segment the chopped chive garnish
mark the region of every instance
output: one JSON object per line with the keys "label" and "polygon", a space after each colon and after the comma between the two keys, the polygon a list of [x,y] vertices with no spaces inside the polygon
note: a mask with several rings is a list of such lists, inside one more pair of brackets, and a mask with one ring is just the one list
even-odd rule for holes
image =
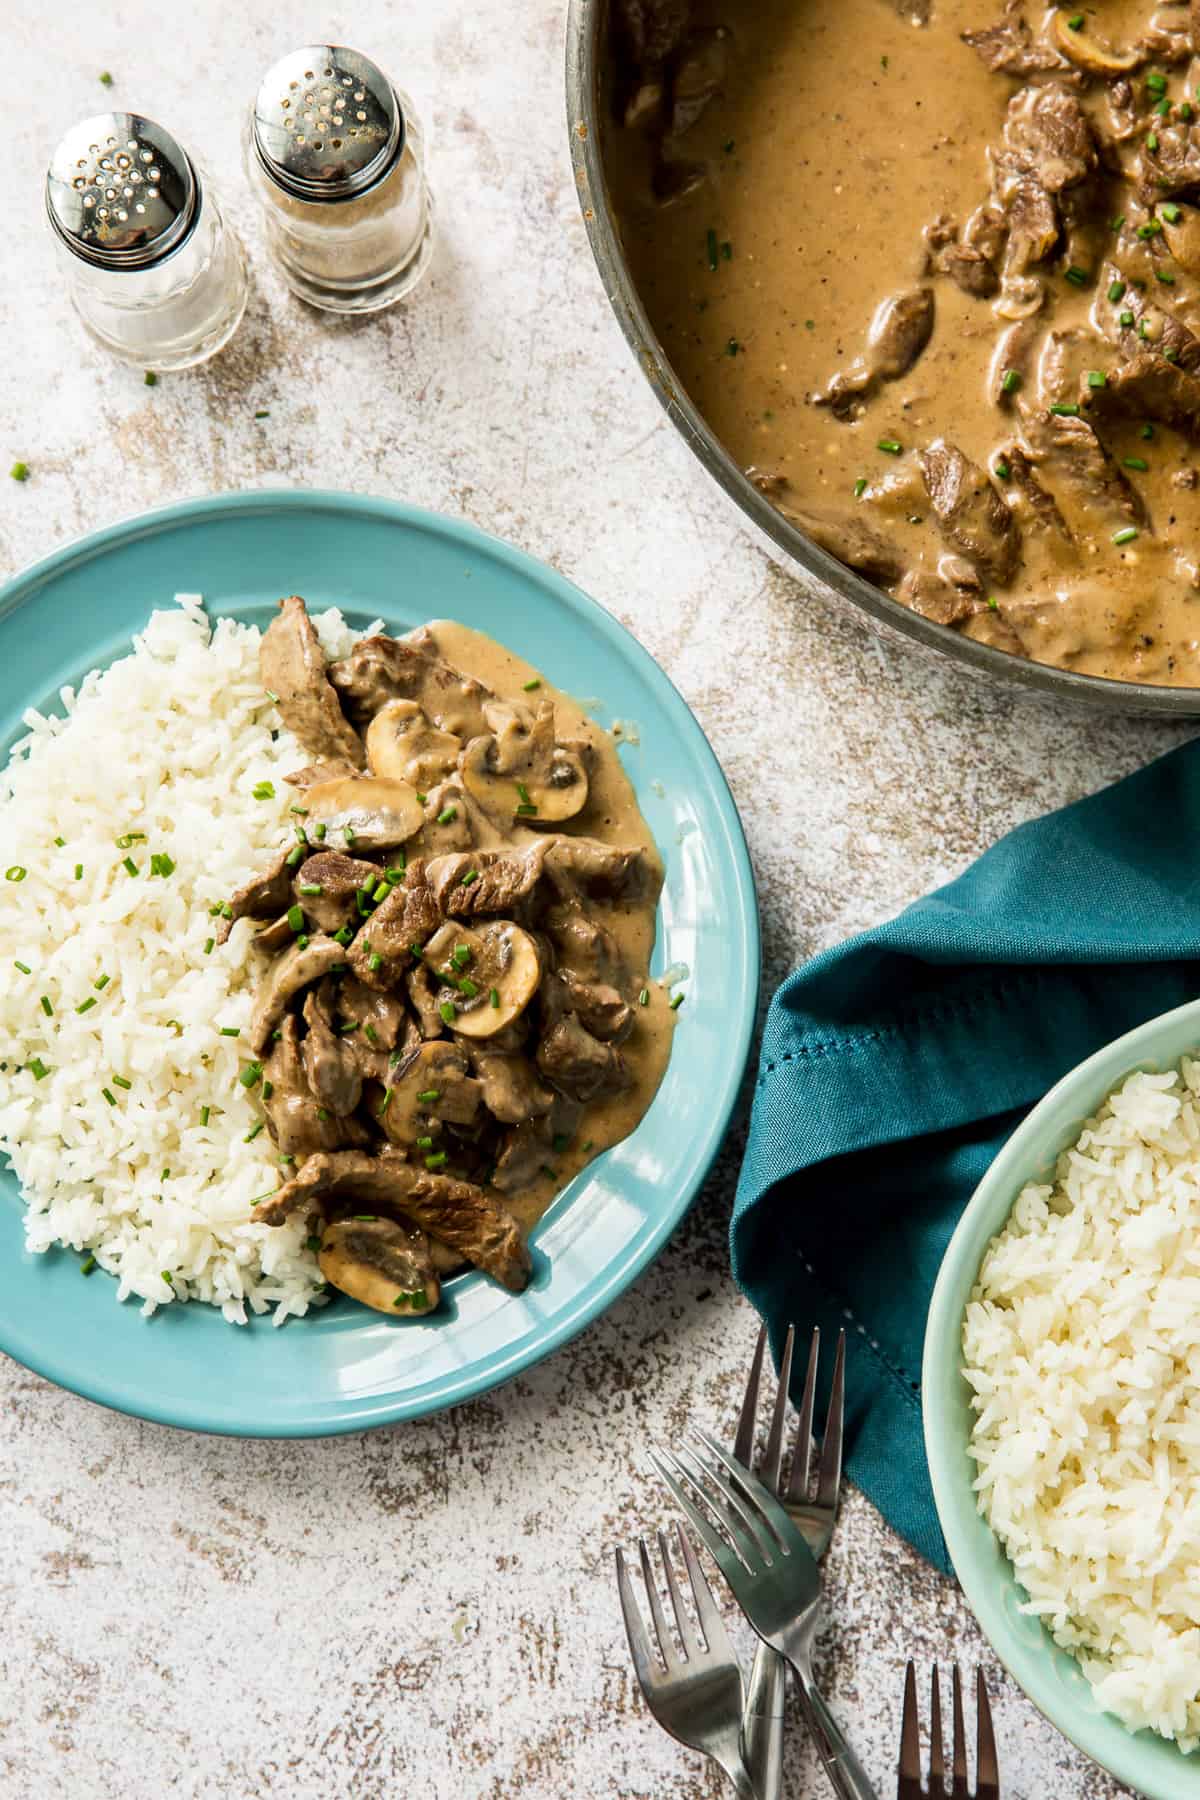
{"label": "chopped chive garnish", "polygon": [[860,477],[855,481],[853,489],[855,498],[861,498],[868,486],[867,478]]}
{"label": "chopped chive garnish", "polygon": [[28,480],[30,473],[29,465],[23,461],[15,461],[9,471],[11,479],[18,482],[24,482]]}
{"label": "chopped chive garnish", "polygon": [[1172,106],[1169,98],[1163,97],[1152,109],[1154,113],[1161,117],[1168,117]]}
{"label": "chopped chive garnish", "polygon": [[1123,297],[1126,291],[1126,283],[1122,280],[1114,280],[1111,284],[1108,291],[1108,297],[1110,301],[1116,303]]}
{"label": "chopped chive garnish", "polygon": [[275,798],[275,790],[273,784],[270,780],[261,780],[251,789],[252,797],[258,800],[268,800]]}
{"label": "chopped chive garnish", "polygon": [[451,1002],[447,1001],[441,1003],[439,1009],[440,1015],[444,1023],[449,1024],[453,1024],[457,1017],[455,1009]]}
{"label": "chopped chive garnish", "polygon": [[1193,116],[1193,109],[1191,103],[1187,101],[1179,102],[1178,109],[1177,109],[1181,119],[1186,122],[1190,122]]}
{"label": "chopped chive garnish", "polygon": [[994,467],[994,472],[998,479],[1002,481],[1006,481],[1010,478],[1011,471],[1010,464],[1003,458],[999,458]]}
{"label": "chopped chive garnish", "polygon": [[305,1241],[305,1247],[309,1252],[317,1252],[321,1247],[321,1240],[319,1236],[310,1236]]}
{"label": "chopped chive garnish", "polygon": [[145,841],[145,834],[138,831],[131,831],[113,840],[117,848],[125,850],[131,848],[135,842]]}
{"label": "chopped chive garnish", "polygon": [[109,1088],[103,1086],[101,1090],[103,1096],[108,1104],[114,1108],[117,1104],[116,1099]]}
{"label": "chopped chive garnish", "polygon": [[61,836],[56,836],[54,840],[56,847],[65,847],[65,839]]}
{"label": "chopped chive garnish", "polygon": [[130,857],[126,856],[123,860],[123,866],[131,877],[136,877],[139,873],[138,867]]}
{"label": "chopped chive garnish", "polygon": [[1069,29],[1076,32],[1082,30],[1084,22],[1084,16],[1081,14],[1075,14],[1066,21]]}
{"label": "chopped chive garnish", "polygon": [[258,420],[266,418],[270,416],[270,409],[260,409],[255,411],[254,418]]}
{"label": "chopped chive garnish", "polygon": [[296,868],[305,858],[305,846],[297,845],[288,855],[285,860],[288,867]]}
{"label": "chopped chive garnish", "polygon": [[434,1089],[428,1089],[418,1093],[417,1098],[419,1104],[434,1104],[441,1098],[440,1090]]}
{"label": "chopped chive garnish", "polygon": [[1156,133],[1149,133],[1146,140],[1148,150],[1157,151],[1160,144]]}
{"label": "chopped chive garnish", "polygon": [[323,891],[323,886],[319,883],[304,883],[299,886],[299,893],[306,896],[315,896],[320,895]]}
{"label": "chopped chive garnish", "polygon": [[1156,95],[1160,95],[1166,91],[1166,78],[1161,72],[1149,71],[1146,77],[1146,85],[1148,90]]}
{"label": "chopped chive garnish", "polygon": [[416,1147],[420,1149],[428,1149],[432,1148],[434,1140],[431,1136],[423,1136],[416,1139]]}
{"label": "chopped chive garnish", "polygon": [[247,1089],[254,1087],[262,1077],[262,1063],[252,1060],[239,1074],[239,1082]]}
{"label": "chopped chive garnish", "polygon": [[268,699],[274,704],[278,704],[280,700],[279,694],[273,690],[268,688],[264,690]]}
{"label": "chopped chive garnish", "polygon": [[1087,285],[1090,278],[1087,272],[1075,265],[1070,265],[1065,272],[1065,279],[1073,285],[1080,287]]}
{"label": "chopped chive garnish", "polygon": [[319,1107],[317,1114],[318,1119],[324,1122],[330,1118],[330,1114],[327,1108]]}
{"label": "chopped chive garnish", "polygon": [[469,870],[463,877],[460,885],[464,887],[472,885],[479,877],[478,871],[474,870]]}
{"label": "chopped chive garnish", "polygon": [[406,869],[406,862],[403,858],[400,866],[390,867],[385,870],[384,877],[386,883],[392,887],[403,880]]}
{"label": "chopped chive garnish", "polygon": [[380,1105],[378,1109],[378,1116],[381,1117],[385,1114],[390,1104],[393,1097],[394,1090],[390,1086],[385,1088],[384,1094]]}
{"label": "chopped chive garnish", "polygon": [[443,1151],[438,1151],[431,1154],[426,1155],[424,1161],[427,1169],[434,1170],[443,1167],[447,1161],[447,1153]]}
{"label": "chopped chive garnish", "polygon": [[312,828],[313,832],[318,841],[322,841],[326,838],[327,826],[323,821],[317,821]]}
{"label": "chopped chive garnish", "polygon": [[24,974],[28,975],[32,972],[29,966],[18,960],[13,963],[16,969]]}
{"label": "chopped chive garnish", "polygon": [[1123,227],[1125,223],[1125,215],[1119,215],[1110,220],[1110,229],[1115,233],[1120,231]]}
{"label": "chopped chive garnish", "polygon": [[1123,459],[1123,466],[1128,469],[1143,472],[1148,471],[1149,466],[1146,460],[1140,457],[1127,457]]}
{"label": "chopped chive garnish", "polygon": [[114,1085],[128,1091],[132,1089],[132,1082],[128,1079],[115,1073],[111,1078]]}
{"label": "chopped chive garnish", "polygon": [[85,1276],[90,1276],[94,1271],[98,1265],[94,1255],[89,1255],[85,1261],[80,1266],[80,1273]]}
{"label": "chopped chive garnish", "polygon": [[1050,413],[1057,416],[1069,417],[1078,416],[1080,409],[1076,403],[1053,403],[1049,409]]}
{"label": "chopped chive garnish", "polygon": [[204,948],[204,955],[210,955],[215,945],[215,938],[210,937],[205,941]]}
{"label": "chopped chive garnish", "polygon": [[988,609],[998,613],[999,608],[997,600],[992,596],[987,596],[987,603]]}
{"label": "chopped chive garnish", "polygon": [[1011,368],[1005,371],[1000,384],[1002,392],[1009,394],[1016,392],[1021,384],[1021,374],[1016,370]]}
{"label": "chopped chive garnish", "polygon": [[252,1142],[261,1132],[264,1128],[264,1121],[260,1120],[253,1125],[248,1133],[244,1137],[243,1141],[247,1143]]}
{"label": "chopped chive garnish", "polygon": [[347,823],[344,828],[344,835],[345,841],[348,846],[353,844],[357,835],[352,825]]}
{"label": "chopped chive garnish", "polygon": [[1128,526],[1113,534],[1112,541],[1115,545],[1123,545],[1136,539],[1139,534],[1136,527]]}
{"label": "chopped chive garnish", "polygon": [[427,803],[428,795],[417,791],[417,798],[420,805],[423,806]]}
{"label": "chopped chive garnish", "polygon": [[305,919],[303,909],[297,904],[289,908],[286,916],[288,924],[293,933],[299,933],[303,931]]}
{"label": "chopped chive garnish", "polygon": [[520,803],[515,809],[516,816],[537,816],[539,810],[537,806],[529,803]]}
{"label": "chopped chive garnish", "polygon": [[173,859],[166,853],[154,853],[151,857],[151,874],[165,878],[170,876],[177,866]]}
{"label": "chopped chive garnish", "polygon": [[1166,361],[1173,363],[1177,362],[1179,357],[1179,351],[1177,347],[1172,346],[1164,349],[1162,353]]}
{"label": "chopped chive garnish", "polygon": [[638,998],[639,1004],[644,1007],[648,1006],[650,998],[650,992],[648,987],[643,987],[640,991]]}
{"label": "chopped chive garnish", "polygon": [[1156,279],[1162,284],[1167,285],[1174,285],[1176,279],[1174,273],[1165,270],[1156,269],[1155,274]]}
{"label": "chopped chive garnish", "polygon": [[1107,387],[1107,377],[1102,371],[1089,371],[1087,377],[1088,386],[1093,389],[1101,389]]}
{"label": "chopped chive garnish", "polygon": [[464,944],[460,944],[455,946],[451,954],[451,960],[457,969],[463,969],[472,960],[472,953],[470,947]]}
{"label": "chopped chive garnish", "polygon": [[498,989],[493,987],[489,991],[489,999],[491,1007],[498,1009],[500,1006],[500,995]]}
{"label": "chopped chive garnish", "polygon": [[475,998],[478,994],[478,988],[476,984],[468,978],[464,977],[458,983],[459,990],[468,998]]}
{"label": "chopped chive garnish", "polygon": [[566,1151],[569,1146],[570,1139],[566,1134],[560,1133],[555,1133],[552,1139],[552,1148],[556,1153],[561,1154]]}
{"label": "chopped chive garnish", "polygon": [[347,1020],[340,1023],[338,1027],[339,1032],[343,1035],[348,1035],[358,1028],[358,1020]]}
{"label": "chopped chive garnish", "polygon": [[892,455],[900,455],[903,447],[899,441],[891,438],[882,438],[877,441],[877,450]]}
{"label": "chopped chive garnish", "polygon": [[262,1094],[264,1100],[268,1100],[272,1097],[274,1090],[274,1085],[269,1079],[264,1078],[262,1086]]}
{"label": "chopped chive garnish", "polygon": [[77,1014],[84,1014],[96,1006],[97,1002],[94,996],[90,996],[74,1008]]}
{"label": "chopped chive garnish", "polygon": [[416,958],[420,959],[424,953],[422,947],[414,943],[409,945],[409,954]]}
{"label": "chopped chive garnish", "polygon": [[1140,434],[1143,440],[1153,440],[1155,436],[1155,429],[1152,423],[1147,423],[1142,426]]}
{"label": "chopped chive garnish", "polygon": [[1128,328],[1134,325],[1134,314],[1130,311],[1124,309],[1119,316],[1119,322],[1122,327]]}
{"label": "chopped chive garnish", "polygon": [[74,877],[76,881],[82,880],[84,869],[82,864],[75,864]]}
{"label": "chopped chive garnish", "polygon": [[40,1003],[45,1015],[49,1017],[53,1016],[53,1008],[48,996],[44,995],[40,997]]}
{"label": "chopped chive garnish", "polygon": [[672,998],[670,1002],[670,1010],[677,1010],[684,1002],[685,996],[682,992]]}
{"label": "chopped chive garnish", "polygon": [[368,1040],[374,1047],[378,1042],[378,1034],[373,1025],[369,1021],[363,1024],[364,1033]]}
{"label": "chopped chive garnish", "polygon": [[240,1028],[219,1028],[219,1035],[235,1038],[240,1037]]}
{"label": "chopped chive garnish", "polygon": [[353,936],[353,932],[349,926],[345,925],[338,930],[334,935],[334,941],[344,947],[349,945]]}
{"label": "chopped chive garnish", "polygon": [[211,1112],[210,1106],[204,1105],[201,1109],[200,1118],[202,1127],[207,1127]]}
{"label": "chopped chive garnish", "polygon": [[21,865],[10,865],[5,872],[5,880],[12,882],[20,882],[25,880],[28,872],[26,868]]}
{"label": "chopped chive garnish", "polygon": [[534,691],[541,687],[540,678],[533,678],[523,683],[523,691]]}
{"label": "chopped chive garnish", "polygon": [[443,810],[437,817],[437,823],[441,825],[447,825],[455,821],[457,817],[457,809],[453,806],[447,806]]}
{"label": "chopped chive garnish", "polygon": [[383,959],[379,953],[372,952],[368,960],[368,967],[371,972],[377,972],[382,966]]}
{"label": "chopped chive garnish", "polygon": [[1181,209],[1177,204],[1168,202],[1160,205],[1159,211],[1167,223],[1174,224],[1178,223],[1181,217]]}
{"label": "chopped chive garnish", "polygon": [[1137,236],[1143,240],[1148,240],[1161,233],[1163,225],[1156,219],[1151,219],[1138,227]]}
{"label": "chopped chive garnish", "polygon": [[50,1070],[38,1057],[34,1057],[30,1061],[27,1066],[33,1074],[36,1080],[40,1081],[48,1075]]}

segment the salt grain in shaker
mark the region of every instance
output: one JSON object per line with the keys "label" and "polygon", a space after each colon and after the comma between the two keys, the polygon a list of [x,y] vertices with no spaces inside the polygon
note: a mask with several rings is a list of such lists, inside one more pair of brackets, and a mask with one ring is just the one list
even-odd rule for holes
{"label": "salt grain in shaker", "polygon": [[427,270],[432,248],[432,207],[423,168],[421,131],[409,102],[368,58],[343,46],[313,45],[294,52],[273,66],[262,82],[249,119],[246,146],[247,173],[262,207],[268,243],[286,282],[297,295],[322,309],[347,314],[369,313],[389,306],[410,294]]}
{"label": "salt grain in shaker", "polygon": [[111,113],[88,119],[68,132],[53,154],[46,181],[47,209],[76,310],[91,335],[120,359],[147,370],[177,370],[205,361],[226,344],[241,320],[248,295],[241,247],[225,222],[210,185],[181,145],[160,125],[133,113]]}

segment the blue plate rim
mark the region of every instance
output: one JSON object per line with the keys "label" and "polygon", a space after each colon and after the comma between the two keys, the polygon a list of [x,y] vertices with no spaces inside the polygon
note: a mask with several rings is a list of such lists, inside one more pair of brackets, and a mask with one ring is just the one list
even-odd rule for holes
{"label": "blue plate rim", "polygon": [[72,538],[18,572],[0,588],[0,620],[24,606],[59,573],[100,557],[117,545],[229,513],[286,512],[294,508],[374,516],[461,544],[551,591],[555,600],[590,623],[636,664],[674,724],[694,740],[700,760],[708,765],[714,801],[723,832],[722,853],[733,871],[739,902],[742,1006],[724,1079],[712,1096],[707,1141],[691,1177],[645,1238],[618,1262],[606,1266],[602,1287],[590,1289],[577,1306],[543,1335],[514,1352],[500,1367],[445,1380],[434,1397],[378,1396],[347,1403],[335,1416],[323,1413],[286,1422],[275,1429],[245,1427],[210,1417],[193,1399],[178,1407],[143,1403],[36,1346],[11,1344],[0,1319],[0,1350],[22,1366],[79,1397],[131,1417],[206,1435],[284,1440],[332,1437],[431,1416],[491,1392],[561,1349],[608,1309],[657,1257],[700,1193],[724,1142],[743,1081],[757,1019],[761,963],[761,926],[756,885],[744,829],[727,779],[703,729],[673,682],[646,648],[613,614],[550,564],[469,522],[389,497],[327,489],[294,487],[253,489],[197,496],[132,514]]}

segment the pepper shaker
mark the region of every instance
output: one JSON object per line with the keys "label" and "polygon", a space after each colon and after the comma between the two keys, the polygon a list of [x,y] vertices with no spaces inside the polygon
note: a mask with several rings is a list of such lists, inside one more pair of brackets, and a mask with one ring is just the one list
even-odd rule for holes
{"label": "pepper shaker", "polygon": [[174,136],[153,121],[132,113],[110,113],[88,119],[69,131],[55,150],[46,178],[46,206],[75,307],[88,333],[123,361],[152,371],[178,370],[202,362],[224,347],[237,328],[247,303],[247,279],[240,245],[226,223],[210,184]]}
{"label": "pepper shaker", "polygon": [[342,46],[314,44],[282,58],[266,74],[250,113],[246,137],[246,172],[262,208],[269,248],[292,292],[317,307],[337,313],[360,314],[388,308],[411,293],[427,269],[431,255],[433,211],[424,173],[422,133],[410,103],[368,57]]}

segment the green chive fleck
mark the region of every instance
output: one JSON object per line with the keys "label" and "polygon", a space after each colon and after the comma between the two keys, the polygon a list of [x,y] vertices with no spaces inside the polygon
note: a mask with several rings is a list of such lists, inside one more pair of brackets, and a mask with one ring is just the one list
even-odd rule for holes
{"label": "green chive fleck", "polygon": [[30,466],[23,461],[15,461],[10,469],[10,477],[15,481],[23,483],[29,479],[30,473]]}
{"label": "green chive fleck", "polygon": [[1089,371],[1087,377],[1088,386],[1093,389],[1104,389],[1107,385],[1107,377],[1102,371]]}
{"label": "green chive fleck", "polygon": [[1128,526],[1113,534],[1112,541],[1115,545],[1123,545],[1137,539],[1139,533],[1136,527]]}
{"label": "green chive fleck", "polygon": [[868,486],[868,482],[866,478],[859,477],[855,482],[853,490],[855,498],[861,498]]}
{"label": "green chive fleck", "polygon": [[53,1016],[53,1008],[48,996],[43,995],[40,999],[41,1008],[47,1017]]}
{"label": "green chive fleck", "polygon": [[111,1078],[114,1085],[128,1091],[132,1089],[132,1082],[128,1079],[122,1076],[114,1074]]}
{"label": "green chive fleck", "polygon": [[706,258],[710,272],[715,272],[718,267],[718,242],[715,229],[710,227],[706,233]]}
{"label": "green chive fleck", "polygon": [[1004,481],[1008,481],[1011,474],[1011,469],[1010,465],[1006,459],[1000,457],[994,466],[994,472],[999,480]]}
{"label": "green chive fleck", "polygon": [[293,933],[299,933],[303,931],[304,925],[304,913],[302,908],[297,904],[289,908],[286,916],[288,924]]}
{"label": "green chive fleck", "polygon": [[902,453],[902,445],[898,440],[887,438],[882,438],[877,441],[877,450],[890,455],[898,455]]}
{"label": "green chive fleck", "polygon": [[1079,416],[1080,408],[1076,403],[1055,403],[1050,406],[1049,410],[1053,415],[1065,417]]}
{"label": "green chive fleck", "polygon": [[439,1009],[440,1015],[444,1023],[450,1025],[454,1023],[457,1017],[455,1009],[451,1002],[447,1001],[441,1003]]}
{"label": "green chive fleck", "polygon": [[540,688],[541,683],[540,678],[533,678],[523,683],[523,691],[534,691]]}
{"label": "green chive fleck", "polygon": [[491,1007],[498,1009],[500,1006],[500,996],[499,991],[493,987],[489,991],[489,998]]}
{"label": "green chive fleck", "polygon": [[94,996],[90,996],[74,1008],[76,1013],[81,1015],[86,1013],[96,1006],[97,1002]]}
{"label": "green chive fleck", "polygon": [[1146,460],[1140,457],[1127,457],[1123,459],[1123,467],[1140,472],[1144,472],[1148,471],[1149,466]]}
{"label": "green chive fleck", "polygon": [[1126,283],[1121,280],[1114,280],[1111,284],[1108,291],[1108,297],[1111,302],[1116,303],[1123,297],[1126,291]]}

